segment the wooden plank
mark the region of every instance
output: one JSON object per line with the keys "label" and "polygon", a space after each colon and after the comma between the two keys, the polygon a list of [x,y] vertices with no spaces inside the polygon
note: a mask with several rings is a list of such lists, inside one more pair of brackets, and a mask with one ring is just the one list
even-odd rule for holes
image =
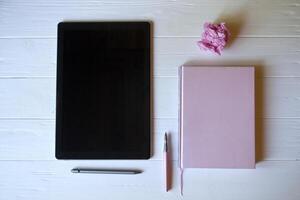
{"label": "wooden plank", "polygon": [[[186,197],[188,198],[198,194],[197,198],[214,199],[278,199],[286,197],[291,200],[300,198],[300,193],[298,189],[299,173],[299,162],[273,162],[264,162],[257,164],[256,169],[254,170],[240,170],[227,171],[225,176],[223,170],[213,170],[209,169],[202,171],[202,180],[196,175],[197,171],[201,173],[201,169],[192,169],[186,172],[186,179],[185,183],[186,190],[185,188]],[[206,196],[208,192],[209,196]]]}
{"label": "wooden plank", "polygon": [[[55,111],[55,78],[40,78],[28,79],[0,79],[0,118],[33,118],[54,119]],[[257,116],[259,117],[276,118],[296,118],[300,117],[300,78],[265,78],[256,80],[256,92]],[[178,106],[178,79],[175,77],[157,77],[153,79],[153,88],[154,92],[153,97],[153,118],[177,118]]]}
{"label": "wooden plank", "polygon": [[300,119],[256,119],[256,146],[257,160],[300,160],[300,136],[299,131],[300,133]]}
{"label": "wooden plank", "polygon": [[[215,57],[209,56],[205,57],[199,53],[199,55],[187,55],[165,54],[166,55],[159,54],[155,55],[154,66],[154,76],[173,76],[178,77],[178,67],[184,65],[193,65],[224,66],[255,66],[257,72],[256,75],[257,78],[266,77],[300,77],[300,63],[299,61],[300,53],[297,53],[289,55],[285,55],[285,53],[280,53],[277,55],[266,55],[262,53],[261,54],[253,55],[251,55],[250,51],[248,55],[241,55],[233,53],[229,55],[223,55],[219,57]],[[243,51],[242,47],[239,52]]]}
{"label": "wooden plank", "polygon": [[1,67],[0,77],[47,77],[49,76],[54,77],[56,74],[56,39],[0,39],[0,69]]}
{"label": "wooden plank", "polygon": [[[90,199],[152,199],[180,199],[177,165],[176,161],[173,165],[173,186],[171,191],[167,193],[163,190],[163,185],[162,162],[158,161],[21,161],[2,161],[0,164],[0,173],[1,179],[0,190],[2,199],[28,199],[32,200],[37,199],[53,199],[59,197],[62,199],[84,199],[87,197]],[[191,199],[210,199],[214,200],[221,199],[242,199],[246,200],[261,199],[280,200],[288,197],[289,200],[298,200],[300,196],[299,186],[300,182],[300,162],[269,162],[257,163],[257,168],[252,170],[220,169],[186,169],[184,176],[184,198]],[[135,168],[144,170],[143,174],[133,176],[107,175],[73,174],[70,173],[70,169],[79,166],[102,167],[107,168],[114,166],[114,168]]]}
{"label": "wooden plank", "polygon": [[0,120],[0,137],[2,138],[0,142],[0,160],[55,160],[55,120]]}
{"label": "wooden plank", "polygon": [[[256,68],[256,77],[299,77],[300,73],[299,51],[299,47],[300,42],[299,38],[279,38],[239,38],[228,47],[224,51],[222,56],[214,55],[207,52],[200,51],[196,44],[197,38],[157,38],[156,49],[157,54],[154,57],[154,75],[161,76],[177,76],[178,72],[178,67],[184,64],[189,65],[250,65],[254,65]],[[295,44],[292,40],[298,41]]]}
{"label": "wooden plank", "polygon": [[250,56],[254,58],[254,56],[280,56],[295,55],[299,55],[300,45],[299,46],[300,38],[238,38],[226,47],[223,52],[222,56],[217,55],[200,51],[196,43],[200,39],[197,37],[187,37],[179,38],[167,37],[165,38],[157,38],[154,48],[156,53],[165,55],[172,54],[180,55],[199,56],[199,59],[206,59],[219,58],[228,56],[233,57],[234,55],[236,59],[241,56],[241,57]]}
{"label": "wooden plank", "polygon": [[[55,160],[54,156],[55,146],[55,120],[0,120],[0,137],[2,138],[0,141],[0,160]],[[257,118],[256,142],[257,160],[300,160],[300,138],[299,134],[300,128],[300,119],[265,119]],[[178,155],[178,124],[176,119],[155,119],[153,122],[153,141],[152,139],[153,154],[150,160],[162,160],[163,134],[166,130],[169,133],[171,141],[170,146],[172,150],[172,159],[177,161]]]}
{"label": "wooden plank", "polygon": [[0,118],[44,118],[48,119],[49,118],[54,119],[55,115],[55,79],[53,78],[43,79],[45,78],[40,78],[36,79],[0,79]]}
{"label": "wooden plank", "polygon": [[234,37],[239,36],[274,36],[299,37],[300,17],[299,3],[297,0],[275,1],[270,0],[260,1],[253,0],[249,1],[245,0],[237,1],[232,0],[216,1],[194,0],[172,1],[164,0],[144,1],[132,0],[128,2],[116,1],[96,1],[92,0],[84,1],[75,0],[63,1],[58,0],[48,1],[33,0],[29,1],[15,0],[9,1],[1,1],[0,14],[0,37],[52,37],[56,35],[56,27],[58,22],[65,20],[101,20],[149,20],[153,21],[155,25],[154,30],[155,36],[199,36],[201,32],[203,23],[207,21],[223,21],[227,22]]}
{"label": "wooden plank", "polygon": [[[0,137],[2,138],[0,141],[0,160],[55,160],[55,120],[29,120],[31,119],[15,120],[10,119],[6,120],[1,119],[0,122]],[[155,125],[154,125],[153,129],[152,138],[152,155],[151,160],[162,160],[163,136],[164,130]],[[177,135],[172,139],[171,147],[177,147],[178,142]],[[174,149],[174,155],[173,153],[174,159],[177,159],[177,149]],[[175,131],[171,134],[174,135]]]}
{"label": "wooden plank", "polygon": [[[255,65],[259,71],[257,77],[300,77],[300,38],[266,38],[262,39],[258,38],[238,38],[229,48],[224,51],[224,55],[220,56],[211,55],[200,51],[195,44],[196,38],[154,38],[154,63],[153,72],[154,76],[177,76],[178,68],[182,64],[205,65]],[[55,77],[56,73],[56,38],[52,39],[0,39],[0,69],[0,77]]]}

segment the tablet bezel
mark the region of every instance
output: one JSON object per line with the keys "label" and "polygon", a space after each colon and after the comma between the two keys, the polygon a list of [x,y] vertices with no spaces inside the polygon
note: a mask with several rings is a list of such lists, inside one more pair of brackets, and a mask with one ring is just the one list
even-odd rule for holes
{"label": "tablet bezel", "polygon": [[147,121],[147,130],[149,131],[147,141],[143,144],[145,144],[145,148],[142,152],[123,153],[121,152],[116,155],[105,155],[100,152],[64,152],[62,146],[63,146],[62,135],[62,110],[63,112],[62,103],[62,96],[63,72],[63,50],[64,30],[96,30],[103,24],[112,24],[116,26],[121,25],[142,26],[146,30],[147,38],[148,38],[146,46],[147,46],[147,63],[148,77],[144,80],[151,86],[151,79],[150,81],[151,71],[151,51],[151,22],[142,21],[134,22],[121,22],[60,22],[58,25],[57,50],[57,60],[56,101],[56,136],[55,157],[58,159],[149,159],[151,155],[150,147],[151,133],[151,92],[151,87],[148,92],[149,101],[148,112],[149,114],[148,119],[144,119]]}

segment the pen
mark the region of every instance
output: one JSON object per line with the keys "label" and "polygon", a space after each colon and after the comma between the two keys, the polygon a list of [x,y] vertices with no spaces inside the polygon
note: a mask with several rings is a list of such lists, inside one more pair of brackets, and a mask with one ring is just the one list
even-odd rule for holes
{"label": "pen", "polygon": [[165,189],[167,193],[169,188],[167,187],[169,186],[168,179],[168,136],[166,132],[165,131],[164,139],[164,143],[163,158],[164,165],[165,181]]}
{"label": "pen", "polygon": [[122,170],[106,169],[96,169],[80,168],[75,168],[70,171],[73,173],[81,173],[98,174],[118,174],[133,175],[138,174],[143,172],[139,170]]}

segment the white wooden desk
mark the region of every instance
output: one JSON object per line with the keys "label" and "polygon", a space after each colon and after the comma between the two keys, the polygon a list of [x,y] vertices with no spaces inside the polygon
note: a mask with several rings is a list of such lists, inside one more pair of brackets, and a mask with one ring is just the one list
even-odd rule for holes
{"label": "white wooden desk", "polygon": [[[270,200],[300,200],[300,17],[300,0],[294,0],[168,0],[64,0],[0,0],[0,200],[23,199],[33,200],[48,199],[87,199],[91,200],[108,199],[181,199],[176,175],[177,157],[177,67],[185,63],[200,64],[255,65],[257,72],[257,119],[256,147],[258,160],[256,170],[228,170],[196,169],[186,170],[185,176],[184,199],[223,200],[251,200],[255,199]],[[56,33],[57,23],[64,20],[152,20],[154,25],[153,84],[154,91],[153,136],[153,156],[150,160],[140,161],[57,161],[54,157],[54,152],[56,45]],[[233,40],[222,56],[211,55],[200,51],[195,43],[199,38],[205,21],[226,21],[232,33]],[[168,193],[163,191],[162,156],[162,139],[165,130],[171,131],[174,165],[173,189]],[[135,167],[144,170],[143,174],[134,176],[71,174],[70,169],[77,166],[113,167]]]}

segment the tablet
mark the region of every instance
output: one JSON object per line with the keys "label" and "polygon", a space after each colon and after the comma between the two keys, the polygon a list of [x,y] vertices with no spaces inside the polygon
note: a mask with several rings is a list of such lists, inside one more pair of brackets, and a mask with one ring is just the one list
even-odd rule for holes
{"label": "tablet", "polygon": [[150,155],[150,24],[146,22],[63,22],[58,24],[57,77],[56,120],[56,159],[148,159]]}

